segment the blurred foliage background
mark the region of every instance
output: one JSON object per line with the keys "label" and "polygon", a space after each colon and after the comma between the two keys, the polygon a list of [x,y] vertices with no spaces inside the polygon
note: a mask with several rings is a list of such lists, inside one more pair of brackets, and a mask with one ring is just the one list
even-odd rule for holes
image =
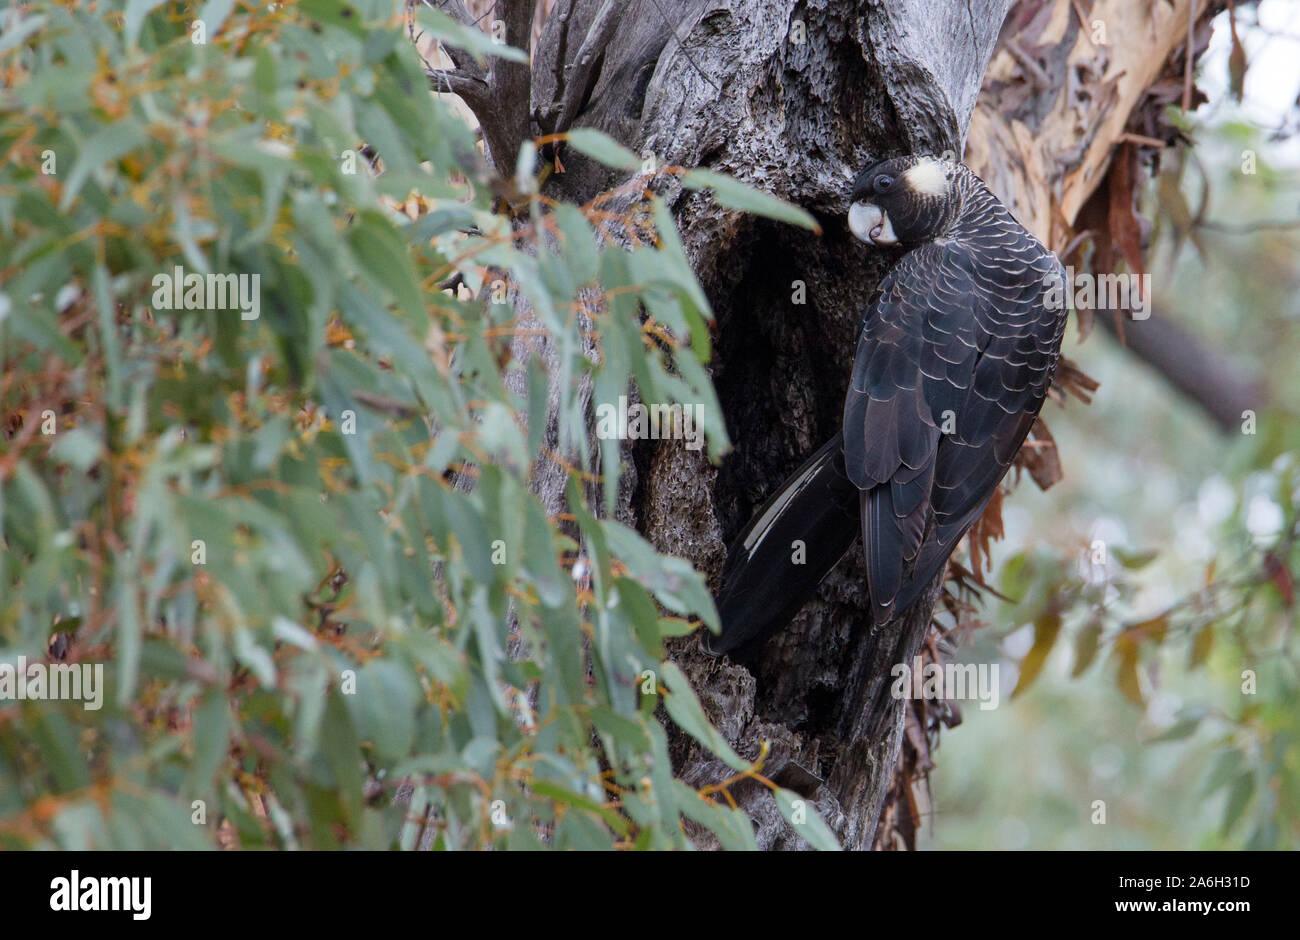
{"label": "blurred foliage background", "polygon": [[[1294,135],[1300,115],[1300,7],[1268,0],[1237,10],[1237,43],[1226,12],[1219,18],[1198,84],[1211,95],[1184,126],[1193,148],[1163,165],[1147,186],[1139,209],[1153,224],[1146,260],[1155,293],[1154,314],[1176,321],[1260,390],[1255,416],[1222,433],[1206,413],[1101,329],[1080,343],[1072,330],[1064,351],[1101,383],[1091,406],[1045,409],[1066,465],[1065,479],[1048,493],[1023,485],[1003,509],[1007,538],[994,546],[994,583],[1021,604],[991,601],[961,660],[1002,663],[1002,706],[990,712],[964,706],[964,724],[942,738],[923,845],[941,848],[1047,848],[1150,849],[1295,848],[1300,845],[1300,670],[1295,633],[1296,495],[1300,480],[1300,391],[1294,369],[1300,354],[1300,152]],[[1041,670],[1034,682],[1008,702],[1027,665]],[[1095,822],[1094,801],[1105,801],[1105,825]]]}
{"label": "blurred foliage background", "polygon": [[[526,144],[507,193],[494,189],[469,128],[446,99],[432,95],[410,39],[422,30],[484,55],[523,55],[427,10],[416,23],[396,0],[308,0],[287,4],[122,2],[25,4],[2,13],[0,153],[0,662],[106,663],[103,709],[76,702],[0,701],[0,847],[542,847],[685,847],[683,819],[713,830],[728,847],[753,847],[749,821],[727,803],[725,785],[701,794],[672,778],[661,714],[716,750],[743,777],[749,770],[706,723],[692,690],[663,654],[663,640],[716,618],[701,576],[597,510],[612,505],[621,467],[618,443],[591,452],[581,378],[612,402],[634,379],[647,401],[700,403],[711,455],[728,446],[706,373],[711,314],[663,204],[638,184],[625,212],[554,204],[537,196],[534,149]],[[188,273],[258,275],[260,316],[245,320],[239,309],[164,309],[155,292],[179,264]],[[528,487],[549,412],[558,423],[571,512],[549,518]],[[810,225],[807,215],[716,176],[684,173],[682,182],[736,205]],[[557,339],[550,367],[511,355],[523,308]],[[835,846],[823,823],[783,790],[777,802],[812,845]],[[625,167],[639,160],[590,131],[569,138],[574,149]]]}

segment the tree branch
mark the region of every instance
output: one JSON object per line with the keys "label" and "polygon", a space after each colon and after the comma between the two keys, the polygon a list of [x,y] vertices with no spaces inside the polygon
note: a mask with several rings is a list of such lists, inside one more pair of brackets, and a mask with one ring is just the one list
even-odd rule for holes
{"label": "tree branch", "polygon": [[[518,62],[496,57],[491,59],[490,70],[486,70],[469,54],[446,43],[439,43],[455,66],[454,70],[439,69],[423,59],[432,91],[451,92],[461,97],[477,119],[491,163],[502,176],[511,176],[519,145],[530,136],[531,67],[528,61]],[[505,42],[528,53],[531,43],[531,27],[534,10],[533,0],[497,0],[492,12],[505,26]],[[425,5],[441,10],[468,28],[477,29],[478,24],[461,0],[421,0]]]}
{"label": "tree branch", "polygon": [[[1124,320],[1122,345],[1165,379],[1184,396],[1197,405],[1226,433],[1239,430],[1245,411],[1258,411],[1267,405],[1270,395],[1267,385],[1256,377],[1246,375],[1219,353],[1206,347],[1197,337],[1175,321],[1165,317],[1154,315],[1144,320]],[[1118,340],[1114,311],[1104,311],[1095,318]]]}
{"label": "tree branch", "polygon": [[[570,26],[574,15],[574,0],[557,0],[544,27],[539,44],[539,59],[545,58],[544,52],[549,50],[551,62],[546,76],[552,84],[545,104],[535,102],[534,118],[543,134],[553,134],[557,132],[565,81],[565,66]],[[540,96],[545,90],[534,84],[534,97]],[[538,61],[538,68],[545,68],[545,63]]]}
{"label": "tree branch", "polygon": [[[517,62],[494,58],[489,81],[491,105],[476,111],[492,163],[501,175],[507,177],[513,175],[514,163],[520,144],[530,136],[531,67],[529,61]],[[494,16],[505,24],[505,42],[528,53],[531,47],[531,27],[534,9],[532,0],[497,0],[494,10]]]}
{"label": "tree branch", "polygon": [[556,132],[563,132],[573,125],[582,102],[591,90],[597,61],[613,36],[622,15],[626,10],[626,0],[604,0],[593,19],[577,52],[568,63],[563,66],[563,87],[559,113],[556,120]]}
{"label": "tree branch", "polygon": [[491,108],[490,87],[483,79],[454,70],[442,69],[426,65],[426,73],[430,79],[432,91],[450,93],[461,97],[477,117],[480,112],[490,112]]}

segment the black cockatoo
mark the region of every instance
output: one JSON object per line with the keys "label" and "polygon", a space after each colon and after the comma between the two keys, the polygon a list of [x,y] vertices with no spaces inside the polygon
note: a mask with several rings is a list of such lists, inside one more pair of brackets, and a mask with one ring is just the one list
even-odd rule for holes
{"label": "black cockatoo", "polygon": [[980,516],[1035,421],[1053,379],[1066,320],[1064,273],[1058,258],[1022,226],[968,167],[935,158],[908,156],[871,164],[855,179],[848,219],[849,229],[862,241],[904,250],[880,285],[862,321],[840,433],[821,448],[772,496],[730,547],[718,596],[722,633],[704,638],[707,650],[747,658],[773,633],[787,624],[862,533],[871,625],[883,624],[907,609],[937,575],[964,534]]}

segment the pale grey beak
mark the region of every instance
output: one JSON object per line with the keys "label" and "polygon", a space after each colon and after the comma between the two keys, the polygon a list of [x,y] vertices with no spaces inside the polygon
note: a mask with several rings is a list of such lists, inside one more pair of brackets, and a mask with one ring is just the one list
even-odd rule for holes
{"label": "pale grey beak", "polygon": [[848,214],[848,223],[851,231],[859,239],[874,245],[883,246],[897,245],[898,241],[887,214],[878,206],[870,202],[860,201],[852,204]]}

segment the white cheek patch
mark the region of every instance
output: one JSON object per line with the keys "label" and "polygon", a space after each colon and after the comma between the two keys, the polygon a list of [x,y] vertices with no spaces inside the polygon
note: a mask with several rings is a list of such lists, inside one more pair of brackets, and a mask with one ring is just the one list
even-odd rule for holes
{"label": "white cheek patch", "polygon": [[949,180],[947,171],[944,165],[938,161],[931,159],[924,159],[903,173],[909,187],[916,192],[929,196],[941,196],[946,194],[948,190]]}
{"label": "white cheek patch", "polygon": [[872,244],[885,246],[897,244],[898,240],[887,214],[876,204],[865,202],[856,202],[851,205],[848,215],[848,222],[851,232],[862,241]]}

